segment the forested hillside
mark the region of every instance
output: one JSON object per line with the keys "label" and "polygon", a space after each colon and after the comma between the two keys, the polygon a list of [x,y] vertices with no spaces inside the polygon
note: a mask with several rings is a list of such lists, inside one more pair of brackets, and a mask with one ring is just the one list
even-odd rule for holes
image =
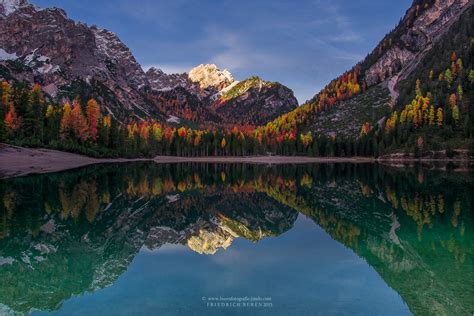
{"label": "forested hillside", "polygon": [[[329,83],[320,93],[297,109],[281,116],[263,128],[264,132],[278,135],[293,133],[312,133],[313,138],[335,137],[345,139],[365,138],[380,154],[403,150],[411,152],[430,149],[472,148],[472,93],[473,15],[473,7],[471,2],[463,1],[436,1],[415,1],[398,26],[383,39],[380,43],[361,63]],[[430,112],[434,112],[435,119],[429,120]],[[407,117],[399,121],[402,114]],[[440,117],[439,124],[433,123]],[[394,130],[399,132],[389,133]]]}
{"label": "forested hillside", "polygon": [[[472,149],[474,132],[473,120],[474,116],[474,69],[473,61],[474,51],[474,7],[470,7],[462,16],[441,38],[433,47],[418,63],[411,74],[399,83],[397,87],[400,93],[399,99],[392,113],[382,128],[374,130],[373,134],[389,152],[405,149],[404,151],[430,149],[435,150],[461,148]],[[363,129],[362,133],[370,132]]]}

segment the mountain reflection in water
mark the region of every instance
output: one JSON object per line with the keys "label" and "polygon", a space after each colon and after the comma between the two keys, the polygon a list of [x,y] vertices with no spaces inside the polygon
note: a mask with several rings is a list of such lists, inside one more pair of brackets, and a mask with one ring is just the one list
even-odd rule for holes
{"label": "mountain reflection in water", "polygon": [[470,314],[474,313],[473,273],[472,173],[427,171],[422,169],[400,170],[369,164],[266,166],[234,164],[182,164],[158,165],[151,163],[95,166],[66,172],[0,180],[0,313],[23,313],[58,310],[71,297],[111,286],[127,269],[135,257],[143,251],[166,249],[174,245],[182,245],[201,255],[212,255],[230,248],[238,237],[255,243],[267,237],[276,237],[292,229],[299,215],[307,217],[335,240],[354,252],[376,271],[388,286],[396,291],[414,314]]}

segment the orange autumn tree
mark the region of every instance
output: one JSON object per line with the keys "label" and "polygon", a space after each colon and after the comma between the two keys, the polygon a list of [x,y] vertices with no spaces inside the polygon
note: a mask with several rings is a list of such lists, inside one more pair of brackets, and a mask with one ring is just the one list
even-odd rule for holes
{"label": "orange autumn tree", "polygon": [[370,130],[370,126],[369,122],[365,122],[362,126],[360,134],[362,136],[364,136],[368,134]]}
{"label": "orange autumn tree", "polygon": [[109,114],[103,118],[103,126],[107,128],[110,128],[111,126],[112,119],[110,114]]}
{"label": "orange autumn tree", "polygon": [[14,105],[10,104],[9,110],[6,115],[4,121],[5,126],[9,134],[13,134],[20,126],[20,122],[17,116]]}
{"label": "orange autumn tree", "polygon": [[84,142],[88,140],[90,135],[89,134],[89,129],[86,118],[84,117],[79,101],[76,99],[73,103],[73,108],[71,112],[71,122],[75,137],[80,140]]}
{"label": "orange autumn tree", "polygon": [[451,108],[457,105],[457,99],[456,94],[452,93],[454,94],[451,94],[449,99],[449,103],[451,107]]}
{"label": "orange autumn tree", "polygon": [[150,131],[150,127],[148,123],[145,121],[144,121],[140,123],[139,127],[139,131],[140,137],[144,140],[148,140],[149,138]]}
{"label": "orange autumn tree", "polygon": [[90,99],[87,104],[86,110],[88,126],[88,131],[90,138],[94,141],[96,141],[97,137],[98,125],[100,110],[99,106],[97,103],[94,99]]}

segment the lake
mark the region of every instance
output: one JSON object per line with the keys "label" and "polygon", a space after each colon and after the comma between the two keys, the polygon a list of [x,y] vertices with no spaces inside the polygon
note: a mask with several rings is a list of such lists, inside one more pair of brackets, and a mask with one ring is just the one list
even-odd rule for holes
{"label": "lake", "polygon": [[473,219],[472,172],[387,167],[371,164],[320,164],[275,166],[240,164],[159,164],[144,162],[112,165],[97,165],[70,171],[0,180],[0,314],[67,315],[250,315],[329,315],[333,314],[396,315],[427,314],[470,315],[474,312]]}

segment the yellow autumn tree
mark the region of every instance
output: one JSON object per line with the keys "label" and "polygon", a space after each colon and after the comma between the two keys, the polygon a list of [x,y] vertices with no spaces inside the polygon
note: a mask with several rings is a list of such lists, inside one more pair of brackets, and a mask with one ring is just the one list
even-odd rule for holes
{"label": "yellow autumn tree", "polygon": [[60,124],[60,133],[63,138],[66,138],[68,133],[70,132],[72,128],[71,119],[71,114],[72,110],[71,105],[67,102],[66,102],[63,107],[63,113],[62,118]]}
{"label": "yellow autumn tree", "polygon": [[437,111],[437,121],[438,127],[442,128],[443,126],[443,110],[441,106],[440,106]]}
{"label": "yellow autumn tree", "polygon": [[457,105],[456,105],[452,107],[452,116],[455,122],[456,127],[457,126],[459,121],[459,109]]}
{"label": "yellow autumn tree", "polygon": [[430,106],[429,115],[429,125],[432,126],[435,124],[435,110],[433,105]]}

